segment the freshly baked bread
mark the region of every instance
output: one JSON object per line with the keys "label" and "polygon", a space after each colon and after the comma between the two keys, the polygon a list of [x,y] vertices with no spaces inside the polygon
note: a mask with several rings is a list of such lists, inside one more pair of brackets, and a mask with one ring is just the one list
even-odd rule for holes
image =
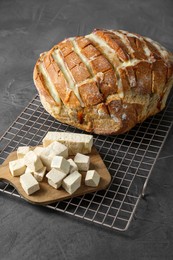
{"label": "freshly baked bread", "polygon": [[134,33],[133,34],[126,31],[102,30],[95,30],[91,34],[67,39],[56,45],[50,50],[41,54],[34,68],[34,81],[44,107],[53,117],[62,122],[71,125],[89,132],[93,132],[99,134],[120,134],[127,131],[150,116],[154,115],[164,108],[169,93],[173,83],[173,55],[158,43],[150,39]]}

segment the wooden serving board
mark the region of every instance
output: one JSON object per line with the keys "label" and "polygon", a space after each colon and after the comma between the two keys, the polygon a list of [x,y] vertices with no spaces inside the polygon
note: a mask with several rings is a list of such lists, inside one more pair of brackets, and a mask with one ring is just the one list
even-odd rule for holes
{"label": "wooden serving board", "polygon": [[53,203],[62,200],[82,195],[104,189],[106,189],[109,184],[111,180],[111,176],[106,167],[95,147],[93,147],[90,156],[91,161],[90,165],[90,169],[94,169],[99,173],[101,177],[99,185],[96,187],[88,187],[84,184],[84,180],[86,173],[87,172],[82,172],[82,184],[80,188],[74,193],[71,195],[65,191],[62,187],[57,190],[50,186],[47,182],[47,178],[45,176],[42,182],[40,182],[40,190],[35,193],[32,195],[28,196],[24,191],[20,183],[20,177],[13,177],[10,172],[9,169],[8,165],[9,161],[11,161],[17,159],[17,153],[13,152],[8,156],[4,162],[0,167],[0,180],[4,180],[9,182],[18,192],[24,199],[31,203],[43,205]]}

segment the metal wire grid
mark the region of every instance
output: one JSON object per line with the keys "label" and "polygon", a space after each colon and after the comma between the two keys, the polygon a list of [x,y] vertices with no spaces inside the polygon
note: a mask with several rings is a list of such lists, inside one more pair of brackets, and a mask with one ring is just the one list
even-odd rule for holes
{"label": "metal wire grid", "polygon": [[[94,144],[99,152],[104,162],[112,176],[112,181],[107,189],[62,201],[46,206],[57,211],[61,211],[86,220],[105,226],[122,231],[126,230],[129,226],[134,214],[139,201],[144,191],[153,167],[166,138],[171,128],[173,116],[173,106],[171,103],[172,97],[171,95],[166,109],[162,112],[140,124],[124,135],[114,136],[104,136],[94,135]],[[56,131],[83,132],[77,129],[55,121],[43,108],[37,95],[29,104],[4,134],[1,138],[0,143],[0,165],[5,159],[9,153],[17,149],[18,146],[25,145],[33,146],[40,144],[47,131]],[[0,182],[0,191],[15,196],[20,197],[17,191],[9,184],[5,182]]]}

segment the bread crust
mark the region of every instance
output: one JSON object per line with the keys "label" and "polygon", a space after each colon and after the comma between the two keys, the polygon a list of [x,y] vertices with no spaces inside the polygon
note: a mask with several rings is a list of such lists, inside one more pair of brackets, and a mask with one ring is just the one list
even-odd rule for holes
{"label": "bread crust", "polygon": [[173,55],[167,51],[164,47],[148,38],[135,34],[124,31],[102,30],[96,30],[90,34],[67,39],[54,46],[51,50],[41,54],[35,65],[33,76],[34,82],[39,94],[41,102],[48,113],[61,122],[68,124],[88,132],[106,135],[121,134],[127,132],[137,124],[142,122],[147,118],[161,111],[165,106],[167,98],[173,84]]}

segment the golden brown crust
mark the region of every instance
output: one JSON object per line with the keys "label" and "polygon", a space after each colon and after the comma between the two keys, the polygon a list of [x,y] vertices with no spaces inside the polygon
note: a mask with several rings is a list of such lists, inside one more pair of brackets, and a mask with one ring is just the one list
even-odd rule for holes
{"label": "golden brown crust", "polygon": [[104,73],[102,78],[99,78],[98,76],[97,83],[99,87],[100,91],[102,94],[105,100],[109,95],[111,95],[117,93],[117,81],[115,73],[113,69],[111,69],[109,70]]}
{"label": "golden brown crust", "polygon": [[137,81],[136,91],[140,94],[144,95],[146,94],[150,94],[152,93],[151,84],[151,64],[145,61],[142,61],[135,65],[134,68],[136,76],[136,83]]}
{"label": "golden brown crust", "polygon": [[51,106],[57,106],[56,102],[54,100],[51,96],[49,92],[45,87],[45,84],[43,76],[39,71],[38,66],[38,64],[37,64],[34,69],[34,82],[36,86],[40,96],[43,96]]}
{"label": "golden brown crust", "polygon": [[124,31],[102,30],[96,30],[88,36],[79,36],[65,40],[56,45],[49,51],[42,54],[35,65],[33,77],[34,77],[34,82],[39,93],[42,104],[49,113],[58,120],[86,131],[101,134],[121,134],[129,130],[138,123],[143,122],[146,118],[159,112],[165,107],[166,101],[173,83],[173,58],[171,54],[160,45],[150,39]]}
{"label": "golden brown crust", "polygon": [[92,106],[97,104],[103,101],[103,98],[97,86],[96,82],[92,82],[90,83],[85,83],[82,85],[80,85],[78,89],[79,89],[80,97],[81,95],[82,100],[86,107],[88,106]]}
{"label": "golden brown crust", "polygon": [[126,47],[119,37],[113,34],[112,32],[108,31],[103,31],[99,30],[94,33],[99,36],[101,39],[105,40],[105,41],[118,55],[120,60],[126,61],[128,60],[130,55],[129,54]]}

